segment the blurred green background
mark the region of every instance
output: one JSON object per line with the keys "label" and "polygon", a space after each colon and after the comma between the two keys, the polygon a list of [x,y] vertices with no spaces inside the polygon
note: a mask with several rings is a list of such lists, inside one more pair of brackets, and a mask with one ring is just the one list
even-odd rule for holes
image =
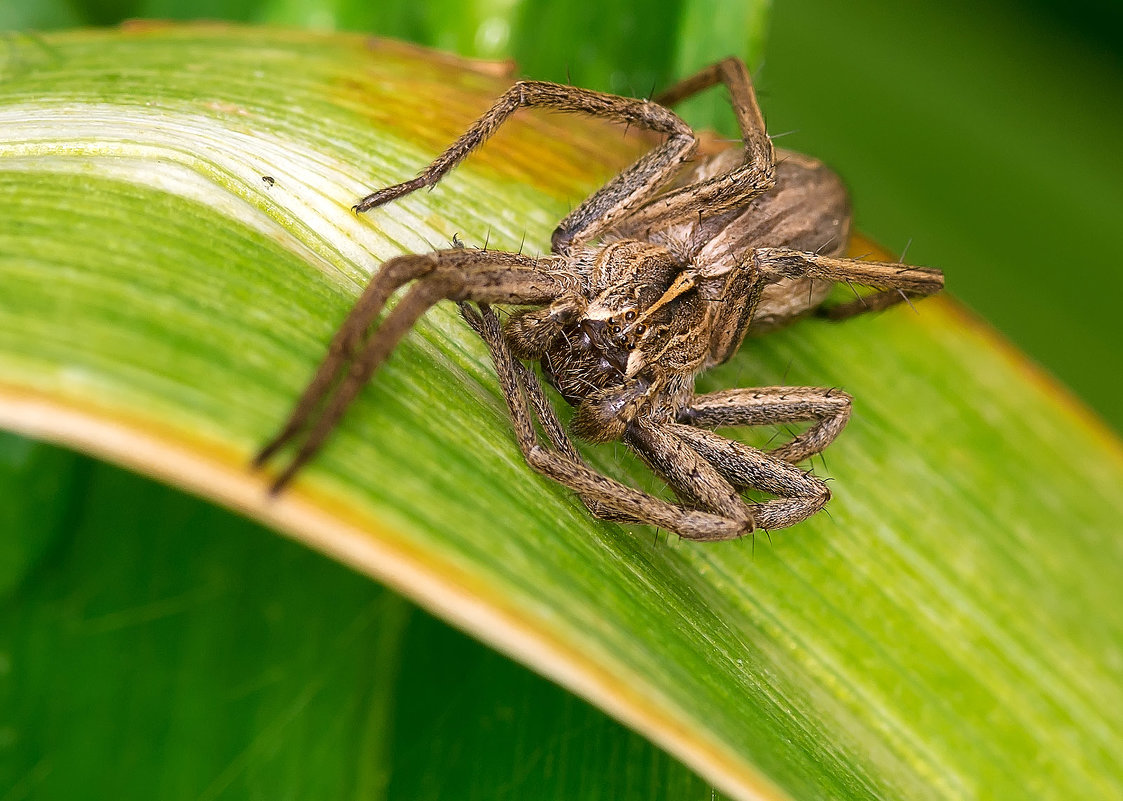
{"label": "blurred green background", "polygon": [[[341,794],[411,798],[525,798],[529,787],[558,798],[710,798],[709,787],[584,704],[451,631],[365,579],[220,510],[71,453],[3,435],[0,439],[0,532],[0,580],[0,797],[334,797]],[[1075,391],[1118,431],[1123,430],[1123,406],[1117,393],[1123,276],[1116,248],[1123,206],[1123,9],[1091,0],[1002,0],[880,3],[873,0],[775,0],[766,44],[746,34],[767,4],[692,0],[553,2],[546,0],[361,0],[69,0],[0,0],[0,31],[115,24],[125,18],[214,19],[367,31],[484,57],[514,57],[524,75],[641,95],[694,67],[731,53],[751,56],[769,127],[779,144],[824,158],[852,187],[858,225],[889,248],[946,271],[950,290]],[[692,123],[730,128],[717,93],[685,111]],[[377,753],[392,746],[405,752],[393,776],[378,773]],[[448,784],[416,786],[436,765]],[[396,708],[380,692],[407,699]]]}
{"label": "blurred green background", "polygon": [[[523,75],[642,95],[687,70],[730,53],[767,53],[753,64],[771,132],[780,145],[821,157],[838,169],[852,189],[858,225],[894,252],[908,248],[909,261],[942,267],[954,294],[985,317],[1095,408],[1117,431],[1123,431],[1123,404],[1117,391],[1123,266],[1116,246],[1123,219],[1123,5],[1111,0],[952,0],[886,3],[869,0],[775,0],[765,48],[744,33],[769,4],[726,0],[606,0],[559,3],[548,0],[435,0],[40,0],[36,3],[2,0],[0,30],[115,24],[125,18],[228,19],[309,27],[370,31],[476,56],[516,58]],[[695,124],[729,125],[717,97],[685,112]]]}

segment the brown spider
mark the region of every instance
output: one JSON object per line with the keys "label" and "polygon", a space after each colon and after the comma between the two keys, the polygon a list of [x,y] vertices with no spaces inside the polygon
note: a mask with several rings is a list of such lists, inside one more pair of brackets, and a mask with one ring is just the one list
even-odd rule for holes
{"label": "brown spider", "polygon": [[[836,176],[816,160],[788,152],[777,162],[745,65],[733,57],[711,66],[648,102],[545,82],[519,81],[417,178],[365,196],[354,208],[364,212],[438,181],[521,107],[586,113],[664,134],[665,140],[585,200],[559,224],[552,237],[552,255],[541,257],[459,248],[393,258],[376,274],[335,336],[326,357],[281,432],[256,456],[260,466],[286,443],[303,434],[303,444],[272,486],[276,493],[319,448],[358,392],[421,315],[439,299],[455,299],[491,352],[523,455],[531,467],[573,490],[598,518],[657,525],[694,541],[722,540],[792,525],[817,512],[831,496],[824,482],[795,465],[824,450],[850,418],[851,398],[836,389],[776,387],[730,390],[695,396],[694,379],[699,372],[728,360],[748,333],[771,329],[815,309],[835,320],[941,290],[944,276],[936,270],[844,258],[851,222],[847,194]],[[614,481],[588,468],[568,438],[536,375],[519,360],[540,360],[545,379],[576,409],[572,426],[578,437],[595,442],[622,440],[665,480],[682,503],[670,503]],[[744,148],[727,150],[680,168],[697,151],[698,137],[668,106],[720,82],[729,89]],[[712,433],[713,428],[811,422],[811,427],[777,449],[763,451]],[[825,310],[819,308],[836,281],[875,287],[877,292]],[[378,326],[375,321],[391,294],[409,281],[414,284]],[[490,303],[529,305],[501,326]],[[748,487],[777,497],[761,503],[748,502],[740,493]],[[539,442],[534,416],[552,447]]]}

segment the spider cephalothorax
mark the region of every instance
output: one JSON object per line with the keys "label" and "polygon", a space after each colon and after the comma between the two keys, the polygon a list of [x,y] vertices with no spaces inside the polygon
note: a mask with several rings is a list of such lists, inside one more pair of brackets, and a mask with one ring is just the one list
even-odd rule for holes
{"label": "spider cephalothorax", "polygon": [[707,327],[706,310],[697,291],[694,273],[664,247],[634,240],[620,240],[579,254],[578,263],[589,278],[579,291],[563,297],[546,308],[515,314],[505,328],[512,351],[521,358],[541,361],[545,377],[576,410],[574,431],[588,441],[600,442],[621,438],[627,426],[637,415],[655,415],[672,420],[683,381],[674,378],[694,375],[705,359],[709,347],[697,333]]}
{"label": "spider cephalothorax", "polygon": [[[693,386],[696,373],[730,358],[749,331],[764,331],[818,309],[835,282],[873,286],[880,291],[823,311],[835,320],[940,290],[944,277],[936,270],[843,258],[851,222],[845,189],[831,171],[814,159],[789,153],[777,161],[743,62],[729,58],[674,86],[651,103],[545,82],[519,82],[417,178],[368,195],[354,208],[362,212],[437,182],[519,108],[538,107],[591,114],[666,135],[663,142],[584,201],[560,223],[552,238],[552,255],[541,257],[460,247],[392,259],[375,275],[343,325],[285,427],[256,457],[260,465],[288,441],[305,436],[298,453],[272,485],[278,491],[319,448],[358,392],[421,314],[438,299],[457,299],[469,324],[483,337],[492,355],[523,456],[534,469],[573,489],[597,517],[658,525],[695,540],[720,540],[794,524],[819,510],[830,496],[825,484],[796,465],[824,449],[847,424],[851,398],[836,389],[784,387],[737,389],[696,396]],[[679,503],[653,497],[590,470],[569,440],[535,374],[518,359],[540,362],[545,379],[575,408],[573,431],[591,441],[622,440],[668,483]],[[728,87],[741,130],[743,149],[722,151],[682,168],[696,153],[698,137],[667,107],[718,82]],[[810,422],[810,428],[768,452],[712,433],[717,427]],[[412,281],[412,286],[380,324],[375,322],[392,293]],[[523,306],[501,327],[490,303]],[[754,504],[741,495],[749,488],[777,497]]]}

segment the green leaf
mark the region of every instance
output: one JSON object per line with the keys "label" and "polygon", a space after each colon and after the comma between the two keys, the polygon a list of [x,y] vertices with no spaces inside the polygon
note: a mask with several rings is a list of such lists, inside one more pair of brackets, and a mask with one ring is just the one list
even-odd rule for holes
{"label": "green leaf", "polygon": [[[9,798],[260,798],[561,799],[709,798],[709,787],[676,762],[572,695],[421,612],[406,600],[349,570],[246,520],[135,475],[47,446],[2,435],[0,449],[12,470],[0,486],[3,509],[43,510],[43,495],[21,495],[20,474],[38,481],[44,474],[65,476],[80,498],[64,531],[56,533],[53,555],[30,566],[19,595],[0,610],[0,782]],[[17,531],[36,532],[34,521]]]}
{"label": "green leaf", "polygon": [[[836,496],[826,513],[766,541],[699,546],[594,522],[567,492],[533,475],[520,460],[484,351],[449,307],[434,309],[405,341],[291,492],[272,502],[245,463],[281,421],[367,275],[391,254],[443,245],[456,233],[471,245],[543,247],[557,218],[641,147],[604,125],[526,114],[435,189],[359,219],[348,208],[364,191],[416,173],[507,85],[492,71],[371,39],[208,26],[68,34],[13,41],[0,100],[0,421],[19,431],[79,447],[228,504],[358,568],[596,703],[738,798],[1005,797],[1107,797],[1119,791],[1123,693],[1117,680],[1123,617],[1115,601],[1123,567],[1119,538],[1121,448],[1101,427],[950,301],[932,301],[838,327],[810,322],[746,345],[736,360],[704,378],[702,386],[842,385],[858,399],[853,422],[827,456]],[[94,716],[81,718],[96,684],[77,681],[41,716],[53,683],[10,689],[12,764],[24,796],[63,775],[88,776],[108,758],[125,769],[155,752],[185,755],[158,774],[166,795],[221,795],[236,783],[298,795],[388,791],[385,764],[400,742],[380,739],[398,708],[424,709],[425,676],[392,700],[411,617],[398,600],[317,561],[245,580],[261,544],[209,536],[211,518],[177,524],[173,500],[129,510],[130,479],[110,470],[99,510],[63,562],[44,560],[53,540],[23,549],[25,600],[2,627],[22,681],[54,656],[60,675],[75,651],[51,646],[90,627],[106,646],[83,676],[120,675],[133,651],[113,633],[203,608],[205,623],[164,630],[148,647],[179,649],[166,675],[146,674],[128,689],[138,708],[167,697],[168,723],[150,732],[151,717],[117,719],[142,745],[80,762]],[[331,642],[273,641],[293,613],[315,603],[349,611]],[[261,631],[212,628],[237,598],[307,581],[311,590],[258,613]],[[322,791],[299,764],[303,752],[354,755],[355,775]],[[254,696],[241,715],[236,697],[224,709],[243,733],[221,730],[195,700],[206,681]],[[270,686],[269,661],[322,656],[324,671],[300,684]],[[643,469],[608,447],[591,454],[601,470],[651,486]],[[130,513],[168,530],[141,552],[105,532],[141,529]],[[361,683],[367,700],[341,718],[328,715],[347,684]],[[148,564],[159,579],[144,595],[115,591]],[[285,735],[306,697],[326,702]],[[283,769],[289,781],[254,783],[245,773]],[[234,663],[206,649],[249,641]],[[185,564],[185,576],[171,581],[167,565]]]}

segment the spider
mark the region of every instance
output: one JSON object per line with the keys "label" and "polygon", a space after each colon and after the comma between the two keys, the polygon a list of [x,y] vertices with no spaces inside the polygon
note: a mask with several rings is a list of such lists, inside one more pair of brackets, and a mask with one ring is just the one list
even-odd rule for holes
{"label": "spider", "polygon": [[[695,375],[730,358],[747,334],[771,329],[815,310],[835,320],[941,290],[944,276],[937,270],[844,258],[850,227],[849,199],[839,179],[819,161],[789,152],[776,159],[744,62],[730,57],[682,81],[652,100],[632,99],[548,82],[519,81],[416,178],[369,194],[353,208],[362,213],[437,182],[523,107],[589,114],[662,134],[665,139],[567,214],[553,233],[551,254],[542,257],[460,247],[390,259],[375,275],[331,342],[328,353],[281,431],[255,457],[259,467],[288,442],[304,438],[295,455],[271,486],[277,493],[319,449],[354,398],[422,314],[438,300],[453,299],[490,350],[522,454],[533,469],[573,490],[597,518],[659,526],[692,541],[718,541],[793,525],[819,511],[831,496],[824,481],[796,466],[829,446],[850,419],[851,397],[838,389],[778,387],[734,389],[698,395],[693,390]],[[523,361],[539,361],[546,379],[574,409],[572,433],[591,442],[624,441],[665,481],[680,502],[662,500],[603,476],[586,465],[565,431],[537,376]],[[728,88],[743,146],[692,161],[700,139],[669,107],[719,83]],[[768,452],[719,436],[713,428],[810,422],[810,428]],[[869,286],[878,291],[829,308],[822,305],[836,282]],[[391,294],[408,283],[410,288],[380,323],[375,322]],[[489,304],[512,304],[520,307],[502,325]],[[741,493],[750,488],[775,497],[762,502],[748,501]]]}

